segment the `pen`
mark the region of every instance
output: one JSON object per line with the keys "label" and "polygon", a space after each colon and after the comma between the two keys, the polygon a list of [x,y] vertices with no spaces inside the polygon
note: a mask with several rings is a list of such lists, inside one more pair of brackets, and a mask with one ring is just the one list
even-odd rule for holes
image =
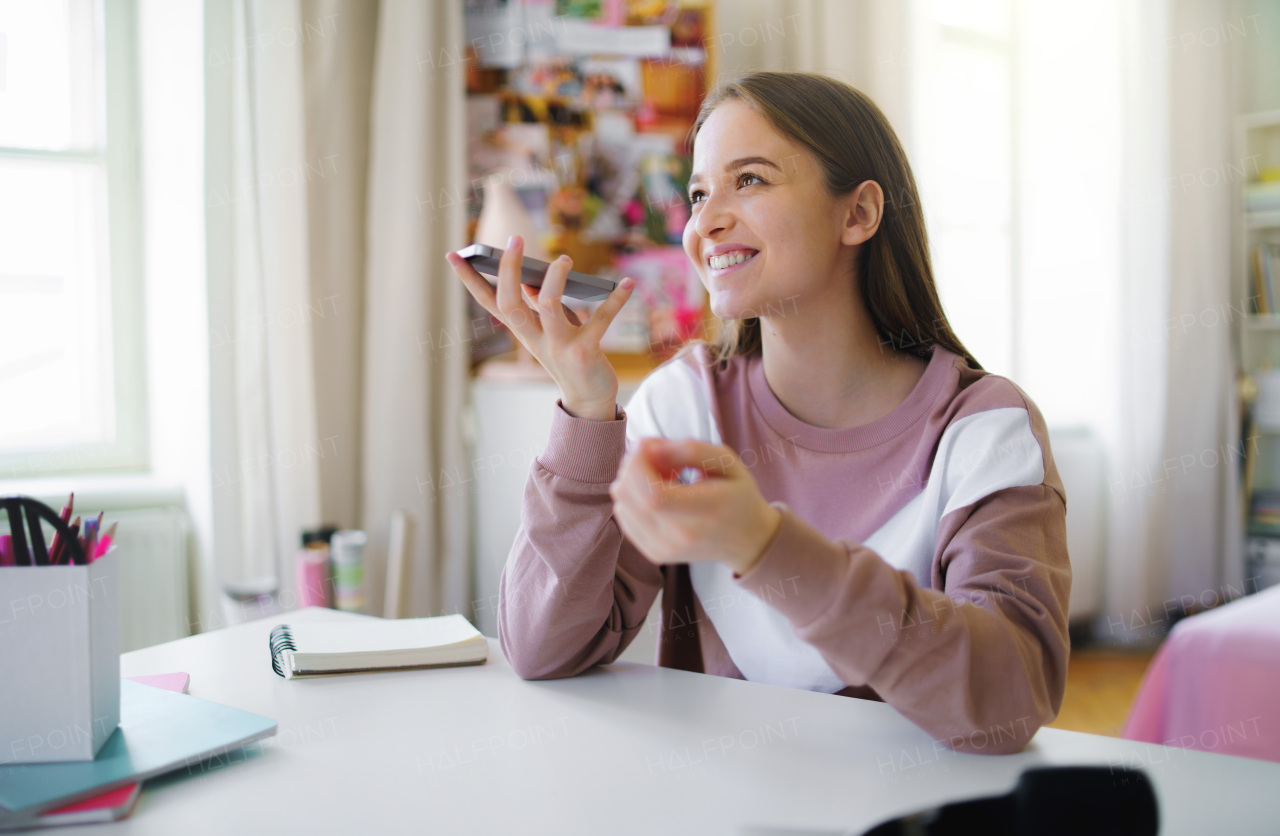
{"label": "pen", "polygon": [[98,525],[99,520],[91,518],[84,522],[83,552],[85,556],[86,562],[92,562],[95,558],[95,550],[97,545]]}
{"label": "pen", "polygon": [[[78,540],[79,536],[79,532],[81,525],[81,518],[77,516],[70,526],[71,540]],[[71,556],[72,550],[69,545],[63,548],[63,553],[68,556],[68,564],[71,564],[72,560]]]}

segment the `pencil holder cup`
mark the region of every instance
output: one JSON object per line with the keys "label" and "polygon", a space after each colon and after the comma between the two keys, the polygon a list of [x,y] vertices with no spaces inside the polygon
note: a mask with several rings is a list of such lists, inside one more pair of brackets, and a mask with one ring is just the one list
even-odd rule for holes
{"label": "pencil holder cup", "polygon": [[[0,700],[0,765],[91,760],[119,725],[121,625],[119,550],[113,547],[102,557],[82,565],[0,566]],[[15,526],[13,507],[9,505],[11,529]]]}

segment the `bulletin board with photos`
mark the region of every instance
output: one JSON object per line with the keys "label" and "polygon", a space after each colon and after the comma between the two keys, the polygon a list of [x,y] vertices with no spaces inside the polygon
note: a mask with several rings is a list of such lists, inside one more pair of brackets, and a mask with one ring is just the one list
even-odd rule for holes
{"label": "bulletin board with photos", "polygon": [[[567,253],[577,270],[616,279],[631,275],[638,283],[632,298],[606,335],[602,345],[620,373],[643,373],[674,353],[685,342],[702,336],[706,315],[705,292],[680,243],[690,210],[686,189],[691,167],[689,134],[713,72],[711,0],[464,0],[467,44],[468,237],[471,241],[502,247],[512,231],[524,235],[527,255],[548,260]],[[492,335],[473,346],[473,363],[515,349],[515,340],[491,319]],[[489,316],[470,299],[472,322]],[[567,300],[585,315],[593,305]]]}

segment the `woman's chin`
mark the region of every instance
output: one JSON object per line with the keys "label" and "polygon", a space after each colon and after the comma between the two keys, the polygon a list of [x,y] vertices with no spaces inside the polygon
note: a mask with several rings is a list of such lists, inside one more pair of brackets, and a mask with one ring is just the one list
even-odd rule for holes
{"label": "woman's chin", "polygon": [[767,301],[755,298],[748,298],[743,294],[732,292],[722,292],[710,294],[710,309],[715,316],[722,320],[739,320],[757,318],[763,315],[768,315],[780,303]]}
{"label": "woman's chin", "polygon": [[747,301],[743,299],[740,293],[720,291],[711,293],[709,302],[712,313],[721,320],[737,320],[756,316],[755,310]]}

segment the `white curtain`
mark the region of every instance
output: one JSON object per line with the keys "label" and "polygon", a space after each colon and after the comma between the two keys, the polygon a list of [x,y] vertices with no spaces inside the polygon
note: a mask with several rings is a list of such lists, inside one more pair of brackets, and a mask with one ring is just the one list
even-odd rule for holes
{"label": "white curtain", "polygon": [[283,606],[293,602],[292,561],[300,530],[325,523],[366,529],[367,612],[381,613],[388,527],[393,511],[404,508],[414,516],[408,614],[470,611],[469,509],[467,492],[436,494],[432,474],[464,468],[463,414],[469,362],[466,345],[447,352],[423,350],[433,334],[463,334],[464,293],[442,257],[463,244],[466,208],[424,213],[425,196],[460,192],[465,176],[462,64],[423,63],[424,56],[455,55],[463,37],[461,2],[360,2],[356,0],[235,0],[206,4],[207,164],[213,480],[213,537],[217,577],[226,589],[279,591]]}
{"label": "white curtain", "polygon": [[213,542],[216,576],[225,589],[269,592],[292,577],[283,570],[285,555],[291,556],[300,528],[319,522],[318,440],[309,318],[310,299],[305,174],[305,129],[299,48],[264,44],[264,38],[300,29],[298,3],[237,1],[206,4],[207,105],[206,177],[211,348],[210,355]]}
{"label": "white curtain", "polygon": [[[1169,356],[1165,326],[1171,298],[1167,179],[1169,141],[1168,86],[1163,36],[1167,20],[1164,0],[1136,0],[1118,5],[1107,0],[1085,0],[1075,4],[1019,4],[1016,34],[1015,122],[1017,239],[1016,380],[1036,402],[1051,426],[1085,426],[1101,441],[1106,461],[1102,497],[1068,494],[1067,503],[1096,503],[1104,508],[1107,525],[1096,633],[1119,642],[1150,639],[1150,619],[1133,615],[1157,610],[1164,593],[1160,577],[1167,559],[1164,543],[1167,497],[1161,485],[1150,482],[1163,460],[1168,431]],[[1088,583],[1094,571],[1082,566],[1079,579]]]}
{"label": "white curtain", "polygon": [[1108,560],[1106,565],[1105,606],[1096,628],[1103,637],[1120,641],[1149,642],[1164,625],[1151,623],[1165,594],[1163,579],[1169,562],[1168,543],[1169,495],[1163,482],[1154,482],[1180,416],[1170,412],[1171,388],[1187,381],[1174,371],[1166,324],[1176,298],[1167,178],[1170,162],[1170,80],[1163,34],[1171,23],[1166,0],[1139,0],[1108,11],[1117,21],[1118,91],[1117,219],[1118,259],[1115,330],[1105,342],[1113,371],[1107,376],[1115,394],[1102,427],[1108,455]]}
{"label": "white curtain", "polygon": [[460,201],[466,185],[463,66],[453,59],[463,38],[462,3],[386,0],[381,5],[371,118],[365,356],[363,518],[368,521],[374,550],[385,550],[387,520],[396,508],[411,509],[415,515],[410,613],[470,612],[469,493],[466,487],[441,491],[442,474],[465,474],[469,465],[463,441],[463,420],[469,362],[463,289],[444,259],[445,252],[465,245],[465,207]]}
{"label": "white curtain", "polygon": [[371,91],[377,39],[378,3],[359,0],[301,0],[303,88],[306,118],[306,156],[313,174],[307,179],[308,243],[313,313],[310,318],[315,375],[317,431],[324,455],[319,457],[321,519],[348,527],[361,524],[362,445],[361,404],[363,389],[367,191]]}
{"label": "white curtain", "polygon": [[912,4],[893,0],[742,0],[717,3],[716,31],[710,37],[719,54],[719,73],[723,78],[754,70],[782,70],[820,72],[851,83],[871,96],[890,119],[903,142],[908,144],[912,128],[909,113],[909,31]]}
{"label": "white curtain", "polygon": [[1168,497],[1166,536],[1167,569],[1159,580],[1163,598],[1191,596],[1204,605],[1244,587],[1239,500],[1234,486],[1239,474],[1230,450],[1239,447],[1239,417],[1236,409],[1232,343],[1234,329],[1241,327],[1242,293],[1233,293],[1232,220],[1246,164],[1232,145],[1236,92],[1231,73],[1232,51],[1247,45],[1225,37],[1225,23],[1237,24],[1257,42],[1257,35],[1228,0],[1172,0],[1164,48],[1169,63],[1170,103],[1170,153],[1166,191],[1171,196],[1170,215],[1172,242],[1170,268],[1168,433],[1163,460],[1177,463]]}

